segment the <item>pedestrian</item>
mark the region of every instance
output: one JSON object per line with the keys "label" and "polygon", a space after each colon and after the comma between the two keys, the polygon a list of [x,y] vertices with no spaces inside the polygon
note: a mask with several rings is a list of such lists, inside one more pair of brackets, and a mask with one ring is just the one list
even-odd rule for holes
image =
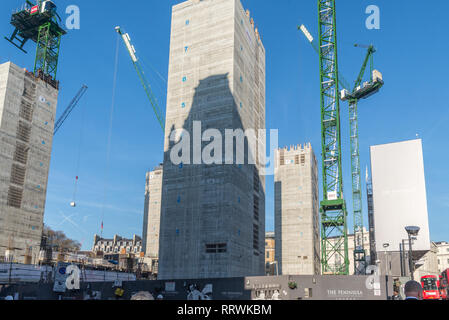
{"label": "pedestrian", "polygon": [[392,297],[392,300],[402,300],[402,298],[399,293],[399,292],[395,290]]}
{"label": "pedestrian", "polygon": [[411,280],[412,281],[408,281],[405,285],[404,292],[406,297],[405,300],[422,300],[423,298],[423,289],[419,282]]}

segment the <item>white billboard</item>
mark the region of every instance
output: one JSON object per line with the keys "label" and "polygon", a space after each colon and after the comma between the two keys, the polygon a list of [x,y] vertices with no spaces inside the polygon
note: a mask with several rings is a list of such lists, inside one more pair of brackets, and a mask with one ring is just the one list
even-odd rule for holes
{"label": "white billboard", "polygon": [[377,251],[385,251],[384,244],[389,244],[387,251],[399,251],[401,241],[408,238],[405,226],[419,226],[420,230],[417,238],[413,243],[413,251],[430,250],[430,240],[427,205],[426,190],[422,144],[422,139],[409,141],[375,146],[370,147],[371,159],[371,166],[373,189],[375,237]]}

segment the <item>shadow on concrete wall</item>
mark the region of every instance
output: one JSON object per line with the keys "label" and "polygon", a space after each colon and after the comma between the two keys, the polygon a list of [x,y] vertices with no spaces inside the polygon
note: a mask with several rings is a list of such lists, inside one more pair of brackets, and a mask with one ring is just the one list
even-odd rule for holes
{"label": "shadow on concrete wall", "polygon": [[[243,128],[243,123],[238,110],[244,111],[237,104],[229,86],[228,74],[219,74],[200,80],[196,89],[191,107],[179,105],[179,117],[184,117],[184,113],[189,112],[181,127],[170,126],[171,134],[177,129],[184,129],[190,136],[190,163],[173,164],[169,155],[176,146],[175,142],[170,142],[168,149],[164,154],[164,168],[161,217],[159,263],[159,279],[202,278],[213,278],[260,275],[264,273],[265,197],[263,184],[260,180],[256,166],[248,164],[248,139],[245,137],[245,165],[236,165],[236,142],[234,138],[234,165],[225,165],[225,129]],[[193,127],[194,121],[201,121],[201,134],[208,129],[218,129],[222,136],[222,164],[194,164],[193,143],[194,136]],[[167,126],[173,122],[167,113]],[[201,150],[211,143],[202,142]]]}

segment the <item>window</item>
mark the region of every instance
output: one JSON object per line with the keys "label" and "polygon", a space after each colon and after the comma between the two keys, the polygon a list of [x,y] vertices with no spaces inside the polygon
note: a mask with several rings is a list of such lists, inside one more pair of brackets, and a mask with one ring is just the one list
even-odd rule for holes
{"label": "window", "polygon": [[225,243],[220,243],[218,244],[206,244],[205,249],[206,249],[206,253],[226,253],[227,251],[227,244]]}
{"label": "window", "polygon": [[23,100],[22,100],[19,113],[19,116],[24,119],[30,122],[32,121],[32,117],[33,113],[32,104]]}
{"label": "window", "polygon": [[22,186],[24,185],[25,177],[25,167],[17,165],[18,164],[13,164],[12,167],[11,173],[10,182],[17,185]]}
{"label": "window", "polygon": [[254,250],[258,251],[259,249],[259,226],[257,224],[253,224],[253,246]]}
{"label": "window", "polygon": [[7,204],[8,206],[21,209],[21,205],[23,193],[23,190],[19,188],[13,187],[15,186],[10,186],[8,191]]}
{"label": "window", "polygon": [[267,252],[266,257],[268,260],[270,258],[270,254],[271,253]]}
{"label": "window", "polygon": [[22,122],[19,122],[19,125],[18,125],[16,134],[17,138],[18,139],[23,142],[27,143],[30,141],[31,127],[28,125]]}
{"label": "window", "polygon": [[259,193],[259,186],[260,184],[259,173],[256,166],[255,168],[254,166],[253,179],[253,183],[254,191],[257,193]]}
{"label": "window", "polygon": [[254,213],[254,219],[257,221],[259,221],[259,196],[258,198],[255,194],[254,196],[254,201],[253,205]]}

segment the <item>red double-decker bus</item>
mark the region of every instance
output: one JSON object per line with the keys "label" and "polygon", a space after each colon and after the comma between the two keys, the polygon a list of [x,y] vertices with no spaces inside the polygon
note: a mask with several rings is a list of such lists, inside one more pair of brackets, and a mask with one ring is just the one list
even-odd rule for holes
{"label": "red double-decker bus", "polygon": [[434,275],[426,275],[428,276],[423,276],[421,279],[421,284],[423,288],[423,299],[426,300],[439,300],[441,299],[440,290],[440,284],[439,277]]}

